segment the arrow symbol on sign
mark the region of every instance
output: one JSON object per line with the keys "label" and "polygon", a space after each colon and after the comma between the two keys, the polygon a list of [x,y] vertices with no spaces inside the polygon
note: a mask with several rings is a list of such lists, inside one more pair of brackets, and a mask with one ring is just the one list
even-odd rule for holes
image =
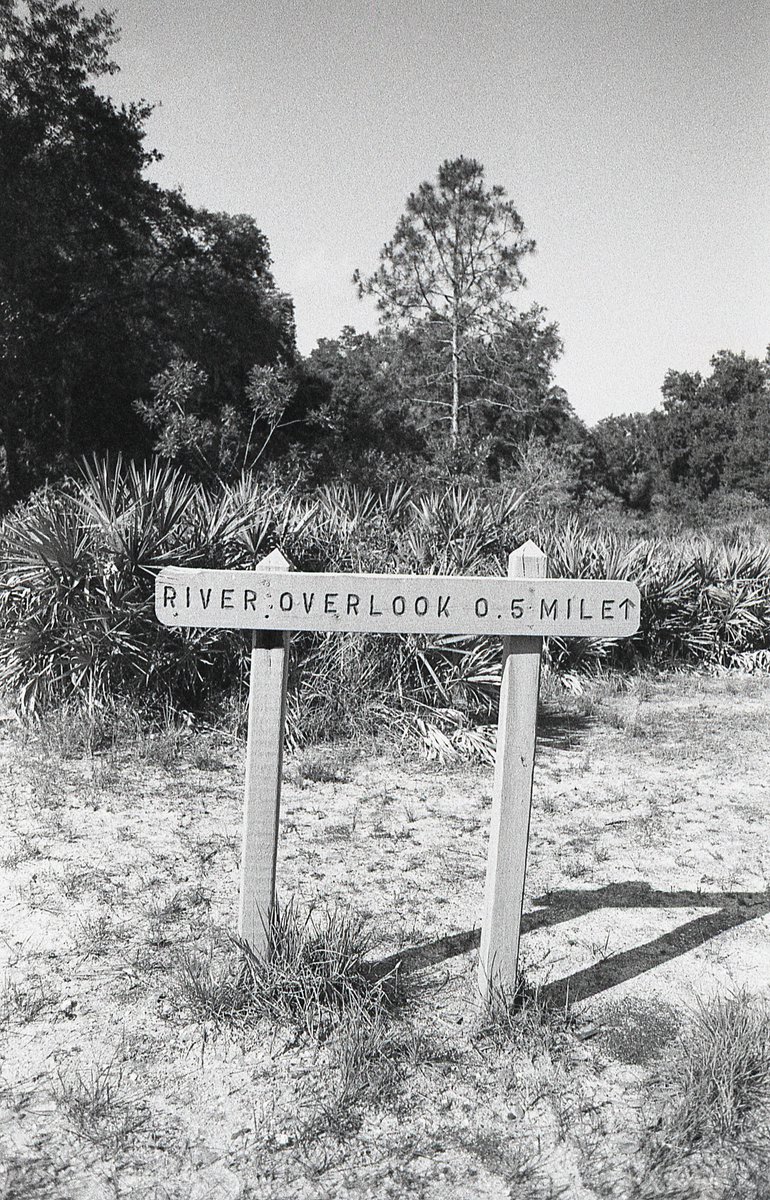
{"label": "arrow symbol on sign", "polygon": [[636,603],[629,599],[625,599],[619,602],[618,607],[623,610],[623,614],[624,618],[628,618],[628,613],[629,607],[634,608]]}

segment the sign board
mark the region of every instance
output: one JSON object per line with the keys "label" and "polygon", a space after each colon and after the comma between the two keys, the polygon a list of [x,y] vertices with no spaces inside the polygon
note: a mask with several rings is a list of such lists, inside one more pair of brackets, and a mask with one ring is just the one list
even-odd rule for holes
{"label": "sign board", "polygon": [[626,580],[548,579],[546,555],[530,541],[510,555],[507,577],[419,576],[293,572],[281,553],[275,550],[250,571],[166,567],[156,576],[155,603],[157,617],[165,626],[252,630],[247,751],[238,928],[242,938],[258,956],[269,954],[269,925],[274,904],[289,636],[291,631],[500,635],[502,662],[499,721],[484,910],[479,960],[479,989],[487,1002],[498,994],[498,987],[515,990],[531,805],[542,637],[627,638],[639,629],[640,595],[637,586]]}
{"label": "sign board", "polygon": [[329,632],[404,633],[615,638],[633,635],[639,628],[640,598],[638,587],[629,581],[581,579],[514,579],[501,577],[368,575],[164,568],[156,578],[155,605],[158,619],[167,626]]}

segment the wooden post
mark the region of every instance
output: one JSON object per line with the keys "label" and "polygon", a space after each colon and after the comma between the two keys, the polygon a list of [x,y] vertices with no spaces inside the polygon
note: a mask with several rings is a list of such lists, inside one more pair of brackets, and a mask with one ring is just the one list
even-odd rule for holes
{"label": "wooden post", "polygon": [[[275,883],[288,665],[290,633],[254,630],[252,634],[242,848],[238,921],[238,934],[255,954],[264,957],[268,950],[270,921],[275,901]],[[256,570],[270,572],[291,570],[290,565],[277,549],[258,563]]]}
{"label": "wooden post", "polygon": [[[503,638],[503,659],[491,821],[479,965],[479,986],[484,1002],[489,1003],[500,990],[511,998],[515,992],[531,806],[542,642],[542,636]],[[533,542],[529,541],[509,555],[508,577],[515,579],[539,579],[547,577],[547,558]]]}

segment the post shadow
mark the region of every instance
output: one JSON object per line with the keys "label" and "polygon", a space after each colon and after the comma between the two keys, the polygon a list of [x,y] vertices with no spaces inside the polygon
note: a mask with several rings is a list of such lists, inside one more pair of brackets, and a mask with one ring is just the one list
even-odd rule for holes
{"label": "post shadow", "polygon": [[[724,932],[770,913],[770,892],[711,892],[689,891],[670,892],[655,889],[646,881],[627,881],[608,885],[591,891],[563,889],[548,893],[534,900],[535,908],[523,914],[522,934],[546,928],[602,908],[705,908],[718,910],[694,918],[646,943],[615,954],[542,987],[540,996],[558,1006],[588,998],[685,954]],[[412,974],[477,948],[480,941],[480,929],[474,929],[445,936],[428,943],[409,947],[371,965],[376,978],[398,969],[405,974]]]}

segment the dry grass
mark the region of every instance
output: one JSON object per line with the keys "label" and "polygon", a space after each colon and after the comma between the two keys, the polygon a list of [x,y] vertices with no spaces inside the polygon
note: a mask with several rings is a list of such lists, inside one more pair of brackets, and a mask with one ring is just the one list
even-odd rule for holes
{"label": "dry grass", "polygon": [[60,1000],[60,991],[53,981],[36,972],[33,972],[21,979],[7,978],[0,994],[0,1029],[15,1022],[26,1024],[36,1021],[44,1014],[54,1012]]}
{"label": "dry grass", "polygon": [[767,1002],[743,990],[734,994],[698,1003],[691,1021],[664,1070],[661,1082],[672,1096],[665,1120],[667,1137],[688,1149],[705,1138],[735,1139],[750,1126],[770,1134],[770,1007]]}
{"label": "dry grass", "polygon": [[212,946],[208,954],[181,952],[176,959],[178,996],[200,1017],[225,1025],[253,1024],[262,1021],[291,1026],[317,1040],[323,1040],[343,1021],[350,1027],[356,1023],[376,1031],[387,1015],[405,1002],[398,970],[379,976],[366,959],[372,944],[364,921],[349,911],[336,908],[319,912],[311,908],[303,912],[292,899],[286,905],[276,906],[270,930],[267,956],[257,957],[246,944],[232,938],[235,950],[217,967]]}
{"label": "dry grass", "polygon": [[351,750],[343,745],[327,745],[306,748],[295,755],[287,774],[289,778],[300,786],[307,786],[313,783],[345,783],[351,780]]}
{"label": "dry grass", "polygon": [[[446,1200],[447,1195],[484,1200],[767,1200],[767,1005],[724,982],[738,969],[757,988],[766,959],[762,891],[765,765],[760,734],[770,717],[770,686],[683,675],[616,688],[593,684],[580,695],[551,697],[536,777],[524,947],[526,986],[479,1014],[473,935],[481,903],[490,781],[489,769],[423,767],[394,758],[367,759],[334,744],[289,759],[278,874],[285,902],[277,914],[268,961],[256,960],[231,940],[237,873],[242,744],[220,732],[168,728],[154,739],[99,742],[80,735],[81,757],[60,758],[68,715],[46,742],[42,728],[21,747],[0,746],[10,769],[2,799],[0,1034],[5,1040],[0,1089],[0,1197],[50,1200],[116,1193],[129,1199],[188,1200],[191,1195],[241,1195],[242,1200]],[[747,921],[690,947],[675,940],[720,904],[725,881],[744,899],[732,905]],[[721,1000],[701,1008],[694,1001],[706,975]],[[596,996],[585,992],[599,967],[609,973]],[[622,715],[634,705],[634,737]],[[570,979],[567,999],[552,985]]]}
{"label": "dry grass", "polygon": [[116,1154],[125,1148],[147,1120],[147,1108],[130,1097],[125,1083],[123,1065],[118,1061],[119,1050],[110,1060],[92,1063],[87,1069],[58,1070],[53,1099],[65,1117],[68,1127],[76,1136],[109,1153]]}

